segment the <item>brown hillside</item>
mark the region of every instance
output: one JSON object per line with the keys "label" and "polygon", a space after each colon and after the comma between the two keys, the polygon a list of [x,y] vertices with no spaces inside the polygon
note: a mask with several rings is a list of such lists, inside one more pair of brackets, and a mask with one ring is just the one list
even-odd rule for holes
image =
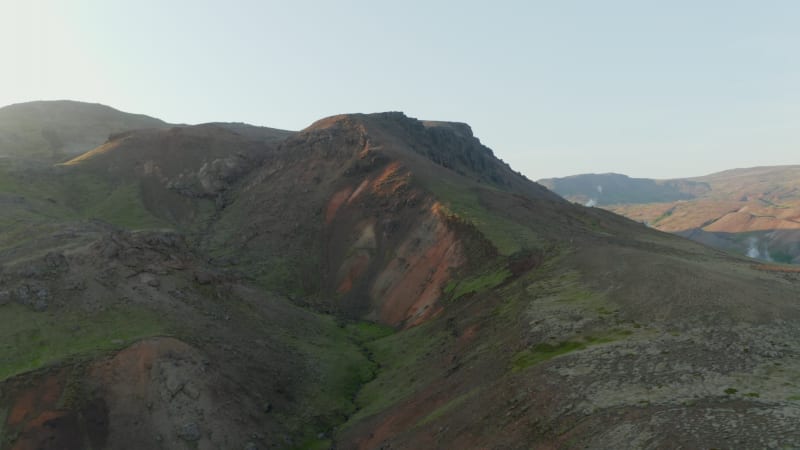
{"label": "brown hillside", "polygon": [[[564,203],[554,195],[510,170],[472,136],[467,127],[420,122],[395,112],[373,115],[347,115],[324,119],[283,142],[277,152],[270,155],[262,168],[245,179],[237,196],[211,230],[210,248],[222,260],[237,259],[236,264],[254,267],[256,276],[274,287],[301,296],[338,299],[321,307],[332,308],[392,325],[411,325],[439,311],[440,292],[460,268],[467,266],[471,251],[480,259],[499,250],[487,239],[466,243],[476,232],[462,231],[449,223],[461,196],[488,214],[494,214],[495,201],[488,198],[499,195],[514,208],[534,207],[531,202],[542,202],[549,209]],[[454,199],[437,197],[450,186],[459,186]],[[525,228],[511,219],[509,227]]]}
{"label": "brown hillside", "polygon": [[[225,123],[123,133],[68,165],[20,170],[1,164],[0,304],[0,449],[51,448],[338,448],[794,448],[800,446],[800,331],[800,275],[775,264],[753,266],[752,260],[701,245],[598,208],[575,206],[513,171],[475,138],[467,124],[417,121],[400,113],[334,115],[294,134]],[[714,187],[711,183],[647,184],[660,195],[699,195]],[[768,205],[735,205],[741,200],[723,200],[719,211],[762,218]],[[652,210],[663,219],[694,216],[676,206]],[[792,217],[791,208],[781,208],[781,221]],[[723,241],[719,231],[703,234]]]}
{"label": "brown hillside", "polygon": [[[800,166],[776,166],[731,170],[693,179],[663,180],[632,179],[622,176],[613,179],[621,184],[611,185],[608,178],[600,175],[584,175],[547,181],[560,193],[570,200],[584,202],[591,196],[603,207],[637,221],[644,222],[658,229],[686,236],[706,244],[762,259],[786,263],[800,263],[800,244],[792,238],[800,227]],[[703,190],[676,190],[689,197],[677,200],[666,199],[661,191],[644,191],[633,181],[667,189],[683,186],[705,186]],[[607,187],[599,194],[594,187],[602,185]],[[608,189],[617,189],[609,193]]]}

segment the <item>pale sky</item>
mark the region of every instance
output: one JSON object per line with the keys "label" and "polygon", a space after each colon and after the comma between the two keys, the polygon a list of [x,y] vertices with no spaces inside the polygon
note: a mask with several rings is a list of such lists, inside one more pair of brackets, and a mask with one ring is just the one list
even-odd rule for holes
{"label": "pale sky", "polygon": [[36,100],[67,99],[101,103],[129,112],[143,113],[172,122],[238,121],[286,129],[301,129],[320,118],[338,113],[400,110],[416,118],[468,122],[478,137],[500,157],[532,179],[589,172],[618,172],[633,176],[665,178],[699,175],[736,167],[800,163],[800,1],[734,0],[434,1],[372,1],[35,0],[0,0],[0,105]]}

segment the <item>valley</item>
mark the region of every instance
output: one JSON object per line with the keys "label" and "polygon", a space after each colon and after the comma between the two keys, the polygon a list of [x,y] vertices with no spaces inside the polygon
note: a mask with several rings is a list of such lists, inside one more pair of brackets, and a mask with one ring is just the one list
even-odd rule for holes
{"label": "valley", "polygon": [[559,179],[541,180],[542,183],[569,200],[583,204],[591,203],[663,231],[677,234],[707,245],[769,262],[797,264],[800,260],[800,196],[800,166],[776,166],[731,170],[697,178],[666,180],[637,179],[618,174],[580,175]]}

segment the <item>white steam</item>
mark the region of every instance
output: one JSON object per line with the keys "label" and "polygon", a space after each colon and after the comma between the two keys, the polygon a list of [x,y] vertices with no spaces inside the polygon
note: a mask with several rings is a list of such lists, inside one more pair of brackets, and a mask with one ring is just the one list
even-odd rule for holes
{"label": "white steam", "polygon": [[[595,207],[599,201],[595,198],[590,198],[584,205],[584,206],[589,207]],[[597,185],[596,188],[597,193],[602,195],[603,189],[602,185]],[[601,195],[596,196],[599,198],[600,196]]]}
{"label": "white steam", "polygon": [[746,255],[751,258],[764,260],[767,261],[773,261],[765,245],[763,249],[764,250],[760,249],[759,240],[757,237],[750,237],[747,241],[748,249],[747,247]]}

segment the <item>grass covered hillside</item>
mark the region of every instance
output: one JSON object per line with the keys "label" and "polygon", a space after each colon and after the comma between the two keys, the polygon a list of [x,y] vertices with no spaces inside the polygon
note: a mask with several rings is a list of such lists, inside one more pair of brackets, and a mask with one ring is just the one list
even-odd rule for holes
{"label": "grass covered hillside", "polygon": [[297,132],[225,123],[120,131],[86,152],[58,164],[22,158],[0,158],[0,449],[264,448],[268,449],[571,448],[791,448],[800,446],[800,334],[799,273],[704,246],[598,208],[576,206],[512,170],[477,139],[466,124],[422,121],[395,113],[333,115]]}

